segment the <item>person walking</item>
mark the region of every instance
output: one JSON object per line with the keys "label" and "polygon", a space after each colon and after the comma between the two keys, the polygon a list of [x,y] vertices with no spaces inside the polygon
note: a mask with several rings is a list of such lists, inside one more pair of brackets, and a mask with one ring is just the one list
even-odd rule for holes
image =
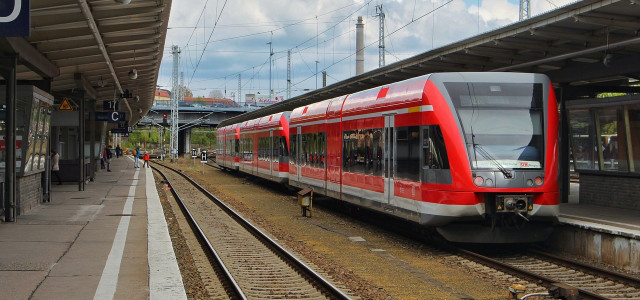
{"label": "person walking", "polygon": [[141,153],[140,148],[141,147],[137,146],[134,154],[135,158],[134,159],[134,168],[139,168],[139,160]]}
{"label": "person walking", "polygon": [[116,158],[119,158],[122,154],[122,148],[121,150],[120,145],[117,145],[115,149]]}
{"label": "person walking", "polygon": [[59,173],[59,163],[60,157],[58,153],[54,150],[51,150],[51,170],[52,176],[56,176],[58,183],[58,185],[62,185],[61,180]]}
{"label": "person walking", "polygon": [[143,156],[143,167],[149,167],[149,163],[150,157],[148,153],[149,152],[145,152],[145,154]]}
{"label": "person walking", "polygon": [[112,158],[112,154],[113,156],[111,149],[111,145],[108,145],[104,152],[104,158],[107,169],[107,172],[111,172],[110,167],[110,161]]}

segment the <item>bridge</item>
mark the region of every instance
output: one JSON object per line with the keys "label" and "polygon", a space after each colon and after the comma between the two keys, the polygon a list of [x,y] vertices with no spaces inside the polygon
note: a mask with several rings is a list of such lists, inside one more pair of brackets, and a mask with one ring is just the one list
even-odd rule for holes
{"label": "bridge", "polygon": [[[195,126],[202,127],[215,127],[224,120],[233,117],[258,109],[259,108],[254,106],[236,107],[212,107],[190,106],[180,106],[178,118],[179,120],[179,126],[184,126],[184,129],[190,128]],[[170,116],[172,107],[164,105],[154,105],[151,108],[145,117],[144,117],[138,122],[138,126],[154,126],[157,124],[167,126],[164,122],[163,114]]]}
{"label": "bridge", "polygon": [[[178,124],[179,128],[178,137],[178,153],[190,153],[191,145],[191,129],[195,127],[215,127],[224,120],[229,118],[238,116],[244,113],[259,109],[259,107],[253,106],[231,107],[201,106],[184,105],[186,104],[180,100],[178,114]],[[138,126],[152,127],[156,126],[164,129],[165,134],[169,134],[170,130],[168,122],[170,123],[171,107],[167,105],[162,105],[154,104],[147,114],[141,118],[137,125]]]}

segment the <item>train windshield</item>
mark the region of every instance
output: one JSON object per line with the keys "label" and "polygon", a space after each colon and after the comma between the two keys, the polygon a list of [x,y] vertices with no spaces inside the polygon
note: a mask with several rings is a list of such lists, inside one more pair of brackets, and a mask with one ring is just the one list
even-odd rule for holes
{"label": "train windshield", "polygon": [[512,176],[504,169],[538,169],[543,167],[544,144],[543,117],[543,88],[541,83],[465,83],[452,82],[444,84],[452,100],[463,128],[465,140],[472,168],[477,169],[499,169],[508,177]]}

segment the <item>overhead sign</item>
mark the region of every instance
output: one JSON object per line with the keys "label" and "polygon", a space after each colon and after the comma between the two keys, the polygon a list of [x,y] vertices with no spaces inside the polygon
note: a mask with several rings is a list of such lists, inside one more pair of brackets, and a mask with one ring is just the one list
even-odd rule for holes
{"label": "overhead sign", "polygon": [[69,101],[68,98],[63,98],[63,99],[62,103],[58,109],[60,111],[72,111],[74,110],[72,106],[71,106]]}
{"label": "overhead sign", "polygon": [[30,0],[2,0],[0,3],[0,36],[30,36]]}
{"label": "overhead sign", "polygon": [[98,121],[105,121],[111,123],[118,123],[125,120],[125,113],[123,112],[114,111],[110,112],[95,112],[95,120]]}
{"label": "overhead sign", "polygon": [[131,127],[127,127],[129,128],[115,128],[111,129],[111,133],[116,133],[127,134],[132,132],[133,131]]}
{"label": "overhead sign", "polygon": [[103,102],[103,110],[108,111],[115,111],[119,110],[119,103],[116,101],[107,101]]}

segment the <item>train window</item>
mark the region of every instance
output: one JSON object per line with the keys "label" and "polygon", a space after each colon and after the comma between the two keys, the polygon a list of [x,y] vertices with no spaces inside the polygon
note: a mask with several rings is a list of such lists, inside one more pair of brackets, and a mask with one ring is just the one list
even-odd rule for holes
{"label": "train window", "polygon": [[365,129],[361,130],[343,131],[343,171],[348,172],[374,175],[381,176],[383,171],[382,150],[383,139],[382,138],[382,129]]}
{"label": "train window", "polygon": [[296,134],[292,134],[291,136],[290,134],[290,144],[289,159],[290,163],[295,164],[297,164],[297,136]]}
{"label": "train window", "polygon": [[271,140],[272,157],[272,161],[278,163],[279,161],[279,157],[281,154],[281,149],[279,143],[279,137],[277,136],[273,136]]}
{"label": "train window", "polygon": [[308,163],[308,136],[307,134],[302,134],[301,137],[301,141],[300,154],[299,159],[300,157],[299,164],[302,166],[306,166]]}
{"label": "train window", "polygon": [[397,134],[396,155],[396,178],[405,179],[413,181],[420,181],[420,131],[418,126],[412,126],[408,127],[398,127],[396,130]]}
{"label": "train window", "polygon": [[326,159],[325,155],[326,143],[326,133],[322,132],[318,133],[316,133],[316,145],[317,149],[316,156],[316,166],[320,168],[324,168]]}
{"label": "train window", "polygon": [[371,167],[372,169],[370,173],[376,176],[382,176],[383,169],[383,165],[382,159],[383,153],[382,146],[383,148],[382,129],[372,129],[372,154],[371,158],[372,160]]}
{"label": "train window", "polygon": [[523,169],[543,169],[544,157],[543,84],[538,83],[461,83],[450,82],[444,83],[454,105],[462,127],[472,169],[498,169],[502,168]]}
{"label": "train window", "polygon": [[351,160],[350,162],[351,152],[350,146],[351,144],[350,138],[351,132],[349,131],[343,131],[343,139],[342,137],[343,142],[342,151],[343,157],[342,161],[343,165],[343,171],[346,172],[350,172]]}
{"label": "train window", "polygon": [[279,136],[279,155],[284,157],[289,156],[289,150],[287,145],[286,138],[285,136],[281,136],[280,138]]}
{"label": "train window", "polygon": [[449,164],[443,136],[440,127],[436,125],[423,126],[423,141],[422,145],[423,149],[423,167],[430,169],[449,169]]}

